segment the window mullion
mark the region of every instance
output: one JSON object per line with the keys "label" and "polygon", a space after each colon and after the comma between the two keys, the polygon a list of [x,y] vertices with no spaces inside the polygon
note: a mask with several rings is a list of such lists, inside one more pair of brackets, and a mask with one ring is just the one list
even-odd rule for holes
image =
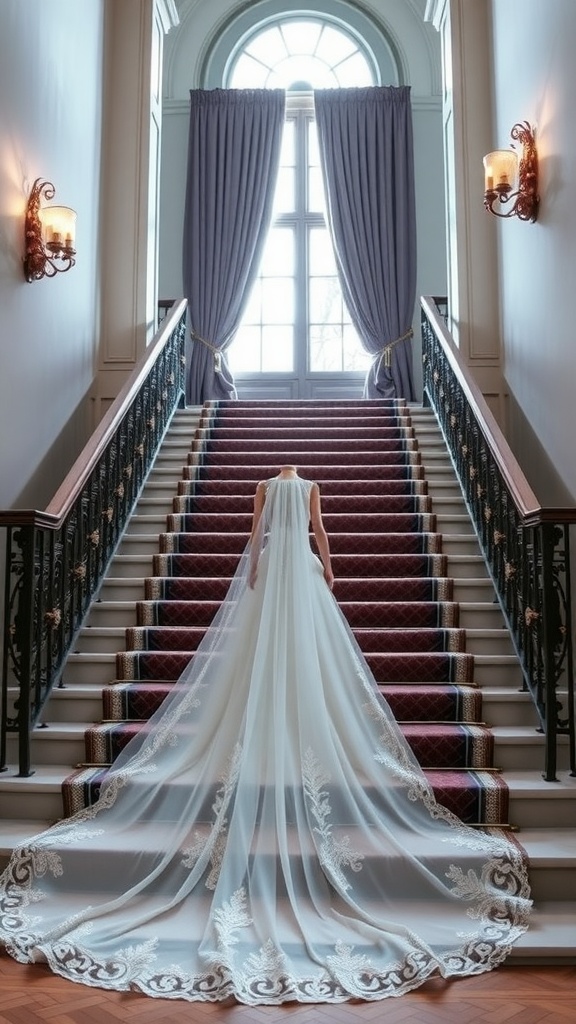
{"label": "window mullion", "polygon": [[297,259],[296,264],[295,297],[296,311],[295,334],[295,355],[298,375],[302,380],[306,377],[308,369],[308,246],[306,217],[307,199],[307,148],[306,139],[307,119],[303,110],[296,113],[296,201],[295,206],[296,218],[295,222]]}

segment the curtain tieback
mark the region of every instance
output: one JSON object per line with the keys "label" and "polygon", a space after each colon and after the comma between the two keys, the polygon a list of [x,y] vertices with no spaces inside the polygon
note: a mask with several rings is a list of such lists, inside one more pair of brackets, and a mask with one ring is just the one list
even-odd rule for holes
{"label": "curtain tieback", "polygon": [[190,333],[192,340],[202,343],[205,346],[213,353],[214,361],[214,369],[215,373],[221,373],[222,363],[221,364],[222,356],[220,349],[191,329]]}
{"label": "curtain tieback", "polygon": [[393,348],[401,342],[413,337],[413,329],[409,328],[403,335],[385,345],[379,354],[379,358],[375,370],[375,376],[377,379],[382,363],[386,369],[391,367],[391,353]]}

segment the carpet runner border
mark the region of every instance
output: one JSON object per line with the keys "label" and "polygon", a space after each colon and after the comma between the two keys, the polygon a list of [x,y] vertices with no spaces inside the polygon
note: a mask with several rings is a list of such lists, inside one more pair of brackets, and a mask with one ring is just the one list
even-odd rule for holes
{"label": "carpet runner border", "polygon": [[[482,770],[456,771],[423,770],[439,802],[467,823],[498,826],[508,821],[509,798],[508,787],[499,774]],[[64,813],[67,817],[95,803],[107,778],[107,769],[100,767],[80,768],[63,782]]]}
{"label": "carpet runner border", "polygon": [[[383,604],[408,604],[424,602],[450,605],[449,612],[436,617],[435,625],[458,626],[458,604],[453,601],[454,583],[453,579],[425,579],[421,578],[381,580],[377,577],[361,580],[340,578],[334,583],[334,595],[337,601],[377,601]],[[156,626],[160,624],[151,617],[154,613],[151,606],[161,602],[164,606],[176,603],[185,605],[194,601],[222,601],[228,593],[233,578],[219,575],[200,577],[186,577],[186,597],[182,597],[181,587],[178,596],[169,596],[170,587],[176,577],[149,577],[145,584],[145,601],[136,602],[136,626]]]}
{"label": "carpet runner border", "polygon": [[[426,480],[413,480],[404,477],[400,479],[346,480],[325,480],[319,485],[323,502],[328,497],[352,496],[360,498],[365,497],[428,497],[428,485]],[[225,479],[212,481],[196,477],[192,479],[183,479],[178,481],[177,496],[193,495],[200,497],[247,497],[252,500],[254,496],[254,483],[250,480]]]}
{"label": "carpet runner border", "polygon": [[[309,475],[321,486],[325,480],[333,481],[335,472],[340,480],[356,481],[359,467],[363,473],[361,480],[378,482],[384,479],[388,481],[425,480],[424,467],[420,464],[396,463],[372,467],[372,472],[367,472],[370,467],[351,464],[343,465],[326,465],[318,463],[313,466]],[[239,464],[224,466],[189,464],[184,465],[182,471],[183,479],[211,483],[222,480],[236,480],[240,471],[243,475],[245,482],[254,487],[259,480],[273,476],[278,472],[278,460],[265,465]]]}
{"label": "carpet runner border", "polygon": [[[462,629],[429,627],[406,629],[396,627],[376,626],[361,626],[353,629],[354,636],[365,653],[402,653],[407,648],[413,653],[465,653],[466,643],[466,631]],[[133,652],[148,651],[195,651],[208,630],[206,625],[187,625],[149,626],[138,625],[126,628],[126,649]],[[371,617],[377,619],[381,618],[378,611],[371,609]],[[218,607],[217,602],[204,602],[210,605]]]}
{"label": "carpet runner border", "polygon": [[[474,656],[468,653],[423,653],[411,654],[393,653],[367,653],[366,660],[377,682],[431,682],[474,683]],[[122,651],[116,653],[116,677],[120,680],[178,679],[191,660],[190,652],[177,651],[146,652]]]}
{"label": "carpet runner border", "polygon": [[[407,722],[413,721],[415,700],[422,722],[455,722],[463,724],[478,724],[482,719],[482,693],[479,688],[465,684],[436,684],[422,683],[416,688],[412,685],[398,684],[381,684],[380,689],[390,705],[397,720]],[[107,684],[103,691],[103,721],[107,724],[129,720],[145,720],[156,711],[166,696],[173,692],[178,682],[118,682]]]}

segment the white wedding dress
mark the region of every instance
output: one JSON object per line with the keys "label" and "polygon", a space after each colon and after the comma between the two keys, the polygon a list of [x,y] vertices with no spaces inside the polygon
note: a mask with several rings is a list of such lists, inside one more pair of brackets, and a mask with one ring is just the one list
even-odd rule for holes
{"label": "white wedding dress", "polygon": [[227,598],[188,668],[152,721],[116,761],[98,803],[41,834],[15,853],[1,880],[0,936],[11,955],[22,962],[47,961],[53,971],[76,982],[118,990],[134,988],[154,997],[217,1001],[232,997],[247,1004],[381,999],[406,993],[434,975],[449,977],[477,974],[497,966],[526,928],[531,905],[525,863],[514,841],[467,827],[438,804],[378,689],[350,630],[323,577],[322,566],[309,545],[310,481],[297,478],[268,480],[256,587],[247,587],[251,551],[245,551]]}

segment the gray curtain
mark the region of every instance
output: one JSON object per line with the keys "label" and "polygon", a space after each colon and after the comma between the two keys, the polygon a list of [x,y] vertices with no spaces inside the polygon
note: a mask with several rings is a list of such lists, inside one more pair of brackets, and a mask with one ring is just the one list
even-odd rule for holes
{"label": "gray curtain", "polygon": [[285,95],[282,90],[191,90],[191,102],[183,248],[183,284],[189,307],[191,346],[187,398],[190,404],[201,404],[204,400],[236,397],[236,390],[224,353],[232,340],[258,270],[259,262],[270,221],[284,120]]}
{"label": "gray curtain", "polygon": [[409,87],[373,87],[341,90],[319,90],[314,93],[321,162],[328,207],[327,215],[343,291],[354,325],[373,361],[365,382],[364,398],[399,397],[414,400],[411,337],[416,285],[416,234],[412,122]]}

